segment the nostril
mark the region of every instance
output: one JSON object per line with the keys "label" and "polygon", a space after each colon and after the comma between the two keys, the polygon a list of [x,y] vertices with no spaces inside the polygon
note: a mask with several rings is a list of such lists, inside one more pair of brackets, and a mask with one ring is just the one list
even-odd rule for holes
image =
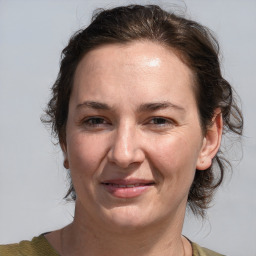
{"label": "nostril", "polygon": [[137,159],[136,161],[136,156],[135,152],[129,151],[129,152],[122,150],[120,150],[116,148],[115,148],[110,151],[112,152],[109,152],[108,158],[110,162],[114,163],[120,167],[124,169],[129,168],[137,162],[139,161]]}

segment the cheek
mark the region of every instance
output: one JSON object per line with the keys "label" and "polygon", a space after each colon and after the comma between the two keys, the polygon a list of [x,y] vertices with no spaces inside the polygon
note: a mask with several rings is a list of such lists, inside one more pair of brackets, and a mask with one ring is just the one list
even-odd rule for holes
{"label": "cheek", "polygon": [[150,147],[151,153],[150,152],[152,163],[162,176],[166,178],[170,177],[175,180],[181,178],[179,177],[185,178],[187,177],[190,181],[194,176],[194,172],[196,168],[197,159],[199,151],[199,143],[191,138],[186,137],[181,134],[175,134],[168,138],[164,138],[153,146]]}
{"label": "cheek", "polygon": [[70,166],[71,173],[78,173],[82,176],[89,176],[93,175],[98,168],[101,162],[105,155],[106,150],[103,145],[104,145],[101,136],[89,136],[86,134],[82,134],[80,133],[69,137],[67,140],[67,144],[68,158]]}

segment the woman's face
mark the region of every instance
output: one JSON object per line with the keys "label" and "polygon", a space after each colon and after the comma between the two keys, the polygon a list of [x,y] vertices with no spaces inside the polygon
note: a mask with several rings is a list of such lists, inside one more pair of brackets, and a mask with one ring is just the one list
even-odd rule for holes
{"label": "woman's face", "polygon": [[191,71],[171,50],[152,42],[134,42],[127,44],[106,45],[91,51],[82,59],[77,68],[74,81],[74,86],[70,100],[68,118],[66,130],[66,143],[63,147],[65,156],[68,161],[73,183],[77,194],[77,208],[86,219],[106,225],[122,227],[136,227],[183,217],[185,211],[188,193],[193,180],[196,168],[203,169],[209,167],[202,164],[208,139],[203,137],[200,125],[193,87],[193,76]]}

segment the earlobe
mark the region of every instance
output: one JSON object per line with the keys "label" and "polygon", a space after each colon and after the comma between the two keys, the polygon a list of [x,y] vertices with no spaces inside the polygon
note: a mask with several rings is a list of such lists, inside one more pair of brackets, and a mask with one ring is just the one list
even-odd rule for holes
{"label": "earlobe", "polygon": [[219,149],[221,141],[223,126],[223,124],[221,111],[219,108],[215,110],[215,114],[212,120],[212,125],[208,129],[204,138],[197,162],[196,169],[201,170],[205,170],[211,166],[212,162],[212,160],[217,153]]}
{"label": "earlobe", "polygon": [[65,169],[69,169],[69,163],[68,159],[67,152],[66,144],[65,143],[61,143],[61,146],[60,144],[63,153],[64,161],[63,160],[63,165]]}
{"label": "earlobe", "polygon": [[65,169],[69,169],[69,163],[67,158],[65,159],[64,160],[63,165]]}

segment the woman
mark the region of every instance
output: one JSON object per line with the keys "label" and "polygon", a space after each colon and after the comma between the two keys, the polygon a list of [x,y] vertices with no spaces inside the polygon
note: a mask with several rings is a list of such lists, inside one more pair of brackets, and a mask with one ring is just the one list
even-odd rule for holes
{"label": "woman", "polygon": [[[222,183],[225,162],[220,150],[221,137],[224,131],[241,135],[243,123],[241,114],[233,99],[231,86],[221,75],[218,57],[218,44],[207,29],[197,23],[164,11],[157,6],[141,6],[135,5],[102,11],[95,15],[89,27],[76,33],[64,50],[59,75],[52,89],[52,97],[46,110],[47,116],[43,121],[50,123],[63,151],[65,168],[69,169],[72,182],[68,193],[76,202],[74,221],[62,229],[44,234],[28,242],[0,247],[1,255],[152,255],[221,255],[197,245],[186,238],[181,233],[187,204],[195,214],[203,217],[215,190]],[[214,171],[212,166],[219,167]]]}

